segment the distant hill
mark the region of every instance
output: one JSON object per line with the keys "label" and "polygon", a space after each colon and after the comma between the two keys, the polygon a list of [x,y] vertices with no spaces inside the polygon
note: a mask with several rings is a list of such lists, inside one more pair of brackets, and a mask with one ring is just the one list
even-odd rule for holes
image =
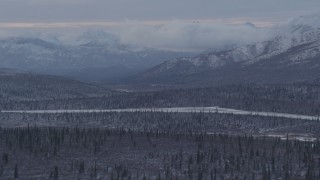
{"label": "distant hill", "polygon": [[0,102],[27,100],[33,101],[38,100],[49,100],[65,98],[95,97],[100,96],[106,96],[111,95],[112,91],[108,89],[96,86],[96,85],[84,83],[77,81],[55,76],[44,75],[25,73],[18,72],[14,70],[6,69],[0,69]]}

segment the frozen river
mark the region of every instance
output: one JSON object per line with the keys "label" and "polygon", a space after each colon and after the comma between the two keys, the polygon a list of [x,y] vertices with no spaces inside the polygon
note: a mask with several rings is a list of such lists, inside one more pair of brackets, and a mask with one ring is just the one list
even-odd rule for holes
{"label": "frozen river", "polygon": [[248,111],[232,109],[227,108],[215,107],[176,107],[172,108],[143,108],[121,109],[108,109],[76,110],[24,110],[0,111],[3,113],[29,113],[36,114],[53,113],[51,114],[58,113],[88,113],[111,112],[167,112],[190,113],[195,112],[210,113],[234,114],[239,115],[253,115],[273,117],[278,117],[298,119],[311,120],[319,120],[319,116],[311,116],[294,114],[282,113],[268,112]]}

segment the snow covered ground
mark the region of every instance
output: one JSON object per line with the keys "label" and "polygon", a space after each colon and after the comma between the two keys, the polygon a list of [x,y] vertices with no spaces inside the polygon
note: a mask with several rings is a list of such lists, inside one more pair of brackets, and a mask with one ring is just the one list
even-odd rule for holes
{"label": "snow covered ground", "polygon": [[30,113],[37,114],[52,113],[50,114],[59,113],[88,113],[111,112],[168,112],[189,113],[195,112],[210,113],[234,114],[239,115],[255,115],[259,116],[278,117],[297,119],[312,120],[319,120],[320,116],[312,116],[293,114],[284,113],[266,112],[247,111],[241,110],[232,109],[216,107],[175,107],[173,108],[143,108],[121,109],[104,109],[100,110],[96,109],[86,110],[27,110],[19,111],[15,110],[11,111],[0,111],[3,113]]}

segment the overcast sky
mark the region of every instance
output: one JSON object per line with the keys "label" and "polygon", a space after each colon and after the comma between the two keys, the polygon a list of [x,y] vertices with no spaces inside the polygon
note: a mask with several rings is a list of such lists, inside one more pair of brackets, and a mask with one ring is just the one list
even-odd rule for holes
{"label": "overcast sky", "polygon": [[251,22],[259,27],[267,27],[284,22],[293,17],[320,12],[320,0],[0,0],[0,36],[7,31],[12,33],[16,29],[25,29],[35,32],[36,30],[48,31],[51,29],[63,29],[68,28],[73,30],[80,29],[98,28],[115,32],[120,37],[123,42],[135,43],[147,46],[180,48],[188,48],[203,49],[207,47],[211,47],[217,44],[236,43],[240,42],[249,43],[253,40],[262,40],[266,38],[266,34],[246,26],[241,26],[247,22]]}
{"label": "overcast sky", "polygon": [[291,17],[319,11],[320,4],[320,0],[0,0],[0,22],[76,22],[99,21],[120,21],[128,19],[135,20],[147,20],[151,21],[156,20],[187,19],[201,20],[202,19],[252,19],[264,21],[275,21],[273,22],[283,21]]}

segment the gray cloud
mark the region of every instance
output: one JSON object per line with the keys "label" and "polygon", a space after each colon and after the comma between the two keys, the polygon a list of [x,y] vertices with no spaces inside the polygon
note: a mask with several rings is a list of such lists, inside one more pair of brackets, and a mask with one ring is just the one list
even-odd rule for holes
{"label": "gray cloud", "polygon": [[136,44],[148,47],[154,47],[163,49],[192,50],[200,51],[209,48],[214,48],[218,49],[228,45],[241,44],[247,44],[258,41],[262,41],[268,39],[271,35],[269,28],[258,28],[247,25],[230,25],[214,23],[188,23],[176,20],[162,25],[148,25],[137,22],[128,22],[116,31],[115,34],[118,35],[123,43]]}
{"label": "gray cloud", "polygon": [[258,28],[249,24],[229,24],[207,21],[201,22],[203,21],[188,22],[180,20],[174,20],[160,23],[151,22],[147,23],[142,21],[127,21],[111,27],[100,27],[92,28],[88,26],[84,26],[80,28],[72,28],[68,27],[62,28],[10,28],[2,30],[0,28],[0,38],[16,36],[41,38],[47,40],[53,39],[55,37],[66,43],[73,44],[76,38],[89,29],[99,29],[116,35],[121,43],[126,44],[131,44],[146,47],[181,51],[179,50],[202,51],[208,48],[213,48],[217,49],[232,45],[247,44],[258,41],[262,41],[268,39],[271,35],[269,27],[262,28]]}

